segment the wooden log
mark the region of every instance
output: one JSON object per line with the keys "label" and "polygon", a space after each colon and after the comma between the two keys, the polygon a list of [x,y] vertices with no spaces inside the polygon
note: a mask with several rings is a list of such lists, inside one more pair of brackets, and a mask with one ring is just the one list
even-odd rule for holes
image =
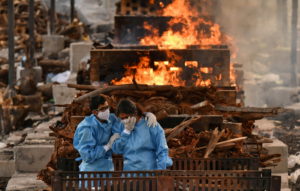
{"label": "wooden log", "polygon": [[202,108],[208,105],[210,103],[206,100],[204,101],[203,101],[197,104],[191,106],[191,108],[196,110],[197,109]]}
{"label": "wooden log", "polygon": [[91,91],[99,89],[99,87],[91,85],[87,85],[75,84],[67,84],[68,87],[77,89],[78,90],[86,90]]}
{"label": "wooden log", "polygon": [[23,105],[28,106],[28,107],[27,111],[39,113],[42,113],[42,109],[43,101],[41,93],[37,93],[33,95],[26,95],[28,96],[22,95],[17,95],[14,99],[14,104],[19,105]]}
{"label": "wooden log", "polygon": [[213,132],[210,140],[208,145],[207,146],[204,156],[204,158],[208,158],[211,153],[212,153],[216,146],[219,140],[224,133],[225,131],[224,129],[220,132],[219,133],[218,128],[215,128]]}
{"label": "wooden log", "polygon": [[120,90],[129,90],[148,91],[155,91],[160,92],[161,95],[163,91],[164,92],[169,93],[169,97],[175,98],[174,97],[174,92],[183,91],[187,92],[188,93],[189,91],[194,92],[199,92],[203,91],[204,92],[209,89],[205,87],[176,87],[169,85],[164,85],[158,86],[154,85],[136,84],[124,84],[126,85],[121,85],[109,86],[105,88],[100,88],[81,96],[75,99],[74,102],[79,102],[99,94],[108,94],[113,91]]}
{"label": "wooden log", "polygon": [[236,105],[237,91],[235,90],[219,90],[216,92],[216,96],[218,100],[218,103],[223,103],[227,105],[231,105],[234,106]]}
{"label": "wooden log", "polygon": [[53,96],[53,91],[52,89],[53,83],[49,83],[47,84],[41,85],[37,87],[37,90],[42,93],[43,96],[48,98],[52,98]]}
{"label": "wooden log", "polygon": [[[240,137],[238,138],[232,139],[220,142],[217,143],[216,146],[219,146],[234,142],[242,141],[248,138],[246,137]],[[204,149],[208,148],[206,147],[208,146],[205,146],[197,148],[198,151]]]}
{"label": "wooden log", "polygon": [[169,135],[168,137],[167,135],[167,141],[168,141],[173,138],[177,136],[187,127],[193,123],[197,121],[201,118],[201,116],[199,117],[195,117],[186,121],[183,122],[178,125],[172,129],[172,130]]}
{"label": "wooden log", "polygon": [[57,60],[43,59],[45,60],[41,60],[37,63],[41,66],[44,67],[60,67],[68,69],[70,64],[69,63],[68,61],[62,60]]}
{"label": "wooden log", "polygon": [[72,116],[71,118],[70,125],[71,129],[74,129],[75,130],[77,126],[84,118],[84,116]]}
{"label": "wooden log", "polygon": [[236,118],[237,119],[242,122],[253,120],[256,120],[264,118],[264,117],[273,116],[286,111],[286,109],[280,108],[279,107],[275,108],[266,108],[246,107],[239,107],[229,106],[217,105],[216,107],[215,105],[215,110],[226,114]]}

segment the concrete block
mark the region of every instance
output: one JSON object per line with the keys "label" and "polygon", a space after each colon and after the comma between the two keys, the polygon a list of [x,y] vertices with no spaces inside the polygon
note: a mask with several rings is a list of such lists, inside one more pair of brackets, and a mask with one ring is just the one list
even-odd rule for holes
{"label": "concrete block", "polygon": [[15,161],[13,160],[0,160],[0,177],[11,177],[15,172]]}
{"label": "concrete block", "polygon": [[49,161],[52,153],[54,149],[54,145],[21,145],[23,146],[19,146],[15,147],[15,153],[14,151],[15,157],[16,172],[37,172],[44,168]]}
{"label": "concrete block", "polygon": [[51,133],[51,131],[44,131],[46,132],[42,132],[30,133],[28,134],[24,142],[24,144],[54,144],[55,140],[55,138],[50,136],[49,137],[49,133]]}
{"label": "concrete block", "polygon": [[72,43],[70,47],[70,64],[71,64],[70,68],[72,73],[77,73],[80,67],[80,63],[82,59],[83,58],[87,56],[90,57],[90,52],[92,48],[92,43],[90,42],[75,42],[77,43]]}
{"label": "concrete block", "polygon": [[41,123],[35,128],[35,132],[47,132],[51,131],[49,127],[51,125],[55,123],[60,120],[61,120],[61,117],[55,117],[46,122]]}
{"label": "concrete block", "polygon": [[52,54],[57,54],[62,50],[64,49],[64,36],[62,35],[44,35],[42,36],[43,42],[43,53],[47,56],[51,55]]}
{"label": "concrete block", "polygon": [[5,148],[0,150],[0,177],[10,177],[14,174],[15,170],[15,163],[13,154],[13,150],[9,148]]}
{"label": "concrete block", "polygon": [[277,166],[273,167],[269,167],[269,169],[271,169],[273,173],[287,173],[288,171],[288,146],[284,143],[281,141],[277,139],[273,139],[273,143],[267,143],[263,144],[263,147],[268,150],[268,153],[271,154],[281,154],[281,160],[278,164]]}
{"label": "concrete block", "polygon": [[35,173],[17,173],[13,175],[13,176],[9,181],[6,188],[6,191],[34,191],[49,190],[49,188],[43,181],[39,180],[37,180],[37,174]]}
{"label": "concrete block", "polygon": [[6,144],[13,145],[17,145],[21,143],[25,140],[26,134],[26,132],[21,131],[18,131],[10,133],[8,138],[5,140]]}
{"label": "concrete block", "polygon": [[[73,100],[77,92],[76,89],[67,87],[67,85],[65,84],[57,84],[52,86],[53,92],[53,96],[55,104],[70,104]],[[61,112],[65,109],[61,107],[56,107],[56,111]]]}

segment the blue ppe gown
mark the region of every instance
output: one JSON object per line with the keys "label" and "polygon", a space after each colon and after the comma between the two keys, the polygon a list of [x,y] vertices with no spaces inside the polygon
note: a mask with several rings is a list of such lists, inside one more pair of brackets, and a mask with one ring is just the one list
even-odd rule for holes
{"label": "blue ppe gown", "polygon": [[123,171],[133,171],[156,170],[163,170],[172,165],[172,159],[168,155],[168,148],[166,140],[164,131],[158,123],[155,127],[148,127],[147,122],[143,117],[135,124],[135,128],[129,134],[124,131],[124,127],[123,123],[118,129],[121,129],[121,136],[113,144],[112,149],[114,153],[118,154],[122,154],[124,159],[123,166]]}
{"label": "blue ppe gown", "polygon": [[105,151],[104,147],[108,142],[110,138],[113,133],[120,132],[120,128],[121,122],[114,114],[110,114],[109,119],[107,123],[103,123],[98,120],[94,114],[85,117],[85,119],[79,123],[75,132],[73,143],[74,147],[79,153],[82,161],[79,167],[80,171],[113,171],[114,169],[112,158],[112,150]]}

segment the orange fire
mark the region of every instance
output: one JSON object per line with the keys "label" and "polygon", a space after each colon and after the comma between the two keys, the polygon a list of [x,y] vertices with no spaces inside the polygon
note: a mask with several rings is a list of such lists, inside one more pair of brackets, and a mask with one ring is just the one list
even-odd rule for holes
{"label": "orange fire", "polygon": [[154,70],[154,69],[150,67],[150,61],[149,57],[145,56],[144,56],[140,58],[140,60],[139,64],[134,66],[127,66],[125,67],[127,71],[125,73],[125,77],[123,77],[120,81],[114,80],[113,79],[112,83],[117,85],[124,84],[130,84],[134,81],[139,84],[158,85],[165,85],[182,86],[186,85],[184,81],[180,79],[180,74],[182,70],[182,69],[171,64],[167,61],[158,61],[154,62],[154,64],[157,69]]}
{"label": "orange fire", "polygon": [[[154,67],[151,67],[150,58],[146,56],[142,56],[139,63],[134,66],[125,66],[126,71],[123,78],[120,80],[113,80],[112,83],[117,85],[122,84],[130,84],[134,82],[141,84],[156,85],[164,85],[183,86],[191,83],[181,79],[181,75],[184,69],[185,68],[176,67],[176,63],[181,59],[172,52],[167,49],[185,49],[192,45],[199,45],[205,47],[213,45],[221,45],[224,41],[224,37],[220,30],[220,26],[204,18],[199,16],[198,12],[191,7],[187,0],[174,0],[170,5],[164,5],[161,1],[160,7],[164,9],[160,12],[161,16],[172,17],[168,23],[168,30],[160,34],[158,29],[153,27],[148,23],[144,23],[144,28],[151,34],[139,40],[141,45],[156,45],[159,49],[163,49],[167,51],[168,61],[158,61],[154,62]],[[213,73],[213,68],[205,67],[201,67],[201,64],[196,61],[186,61],[184,64],[186,68],[192,69],[195,71],[192,75],[193,86],[209,86],[214,85],[211,79],[203,79],[203,75],[207,76]],[[222,80],[222,75],[216,77],[213,81]]]}
{"label": "orange fire", "polygon": [[232,37],[228,35],[224,35],[223,40],[224,38],[224,42],[228,45],[230,50],[231,50],[231,55],[230,72],[230,83],[232,86],[236,86],[237,85],[236,82],[236,76],[234,66],[234,61],[237,57],[238,49],[233,38]]}
{"label": "orange fire", "polygon": [[[217,45],[221,44],[221,37],[220,26],[210,21],[200,17],[197,11],[193,10],[190,5],[186,0],[176,0],[163,9],[162,16],[168,16],[172,17],[168,24],[170,28],[161,35],[160,36],[157,29],[153,28],[152,26],[147,23],[144,24],[144,28],[151,32],[151,35],[147,36],[140,40],[141,45],[157,45],[161,49],[184,49],[191,45],[203,45],[201,46]],[[173,28],[177,28],[176,30]]]}

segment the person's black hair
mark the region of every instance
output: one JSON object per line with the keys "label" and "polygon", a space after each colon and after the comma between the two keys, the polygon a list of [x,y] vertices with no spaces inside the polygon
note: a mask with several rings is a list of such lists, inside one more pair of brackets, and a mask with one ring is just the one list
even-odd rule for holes
{"label": "person's black hair", "polygon": [[105,103],[106,101],[105,97],[101,96],[95,96],[91,98],[90,106],[90,110],[92,111],[98,109],[99,105],[101,105]]}
{"label": "person's black hair", "polygon": [[135,104],[135,103],[128,99],[124,99],[120,100],[117,106],[116,113],[118,117],[121,113],[124,113],[130,115],[134,115],[138,114],[137,108]]}

